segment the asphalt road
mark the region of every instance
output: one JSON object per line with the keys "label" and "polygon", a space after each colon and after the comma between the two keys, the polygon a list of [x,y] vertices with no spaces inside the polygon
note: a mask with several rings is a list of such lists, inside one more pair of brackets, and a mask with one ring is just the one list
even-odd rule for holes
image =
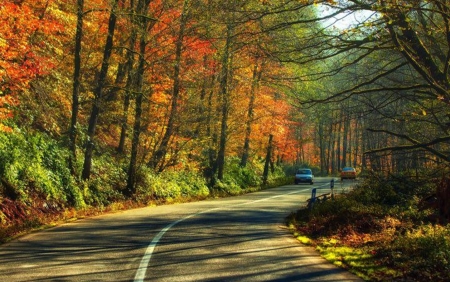
{"label": "asphalt road", "polygon": [[[0,246],[0,281],[271,281],[361,281],[355,276],[326,262],[312,248],[300,244],[285,227],[284,220],[288,214],[304,206],[311,193],[311,189],[319,187],[318,194],[329,192],[330,178],[317,178],[315,184],[289,185],[242,196],[183,204],[143,208],[81,220],[22,237],[17,240]],[[335,193],[351,184],[347,180],[342,186],[338,180],[335,186]]]}

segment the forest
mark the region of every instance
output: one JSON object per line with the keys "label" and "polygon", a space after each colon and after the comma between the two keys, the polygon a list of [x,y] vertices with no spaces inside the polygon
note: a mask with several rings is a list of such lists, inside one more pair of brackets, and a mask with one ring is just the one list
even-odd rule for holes
{"label": "forest", "polygon": [[0,220],[3,237],[57,218],[70,216],[93,208],[102,210],[210,197],[217,195],[236,195],[252,189],[291,182],[295,169],[302,166],[311,167],[316,175],[337,175],[344,166],[354,166],[361,177],[399,175],[436,184],[441,215],[448,220],[450,185],[445,185],[450,161],[450,75],[450,4],[443,0],[415,1],[389,0],[276,0],[0,0]]}

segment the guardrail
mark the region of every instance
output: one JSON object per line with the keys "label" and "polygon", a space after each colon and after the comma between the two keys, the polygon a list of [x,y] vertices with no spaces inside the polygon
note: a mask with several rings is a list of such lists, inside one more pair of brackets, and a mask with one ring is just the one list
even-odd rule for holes
{"label": "guardrail", "polygon": [[325,201],[329,199],[334,199],[334,184],[335,182],[333,178],[330,182],[330,188],[331,192],[319,195],[320,196],[315,195],[317,194],[317,189],[329,189],[327,188],[313,188],[311,194],[311,198],[307,200],[308,202],[308,208],[311,210],[316,202],[319,203],[323,201]]}

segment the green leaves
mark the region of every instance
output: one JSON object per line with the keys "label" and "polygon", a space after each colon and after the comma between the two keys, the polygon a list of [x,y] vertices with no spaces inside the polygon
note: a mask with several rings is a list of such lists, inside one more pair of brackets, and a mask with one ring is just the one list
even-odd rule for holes
{"label": "green leaves", "polygon": [[59,202],[66,202],[75,196],[70,191],[75,191],[75,181],[71,176],[66,161],[68,155],[66,150],[61,147],[53,140],[44,135],[40,134],[32,135],[15,131],[12,133],[0,133],[0,177],[9,183],[21,201],[26,202],[33,200],[29,197],[37,195],[44,199],[55,200]]}

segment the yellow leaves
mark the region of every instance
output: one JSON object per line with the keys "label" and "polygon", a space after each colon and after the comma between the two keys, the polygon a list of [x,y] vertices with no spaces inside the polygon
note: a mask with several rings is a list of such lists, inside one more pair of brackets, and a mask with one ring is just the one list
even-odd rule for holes
{"label": "yellow leaves", "polygon": [[425,109],[422,108],[417,111],[419,112],[414,111],[413,113],[412,111],[412,116],[417,116],[421,115],[423,116],[427,116],[427,113]]}
{"label": "yellow leaves", "polygon": [[[335,0],[326,0],[327,3],[331,5],[336,5],[337,3],[337,1]],[[318,5],[322,4],[323,1],[315,0],[314,1],[314,5]],[[302,1],[305,2],[310,2],[308,1]]]}
{"label": "yellow leaves", "polygon": [[12,132],[12,128],[1,123],[0,124],[0,132]]}
{"label": "yellow leaves", "polygon": [[445,95],[438,95],[437,98],[439,101],[447,103],[449,102],[449,98],[444,96]]}
{"label": "yellow leaves", "polygon": [[7,47],[7,45],[8,45],[6,40],[4,38],[0,37],[0,49]]}

